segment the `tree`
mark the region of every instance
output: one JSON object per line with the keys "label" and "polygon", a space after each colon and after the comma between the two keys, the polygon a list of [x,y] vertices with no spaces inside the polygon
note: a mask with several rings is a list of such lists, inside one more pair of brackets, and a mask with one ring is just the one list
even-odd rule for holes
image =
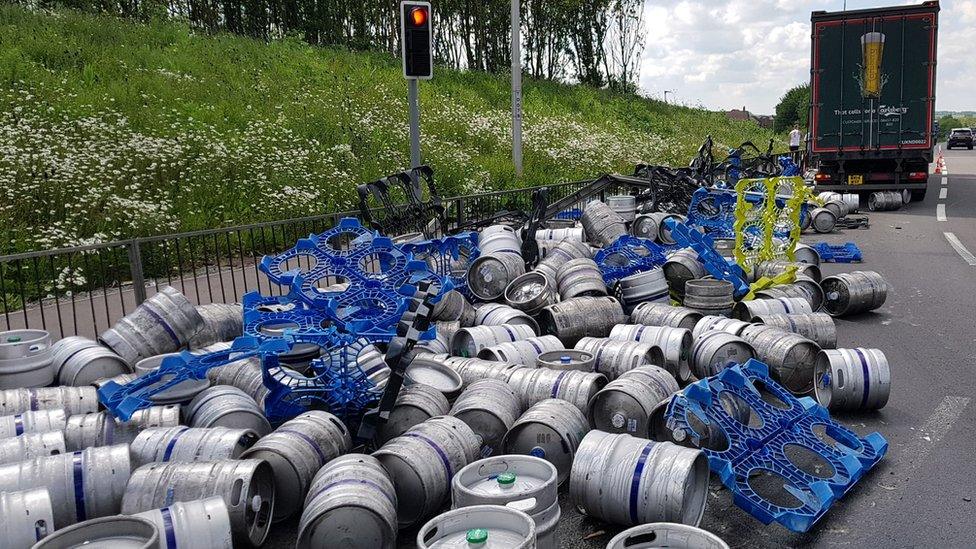
{"label": "tree", "polygon": [[810,96],[810,88],[809,83],[794,87],[785,93],[781,98],[775,109],[775,114],[773,126],[773,130],[778,133],[785,132],[792,128],[794,124],[798,124],[802,127],[806,127],[808,123]]}
{"label": "tree", "polygon": [[947,137],[952,128],[966,127],[964,122],[952,115],[944,115],[938,120],[939,128],[939,132],[938,141],[944,141]]}
{"label": "tree", "polygon": [[615,0],[611,7],[610,15],[611,21],[607,47],[610,51],[609,56],[605,55],[605,62],[608,62],[607,75],[610,87],[618,90],[632,93],[636,91],[641,59],[644,47],[644,0]]}

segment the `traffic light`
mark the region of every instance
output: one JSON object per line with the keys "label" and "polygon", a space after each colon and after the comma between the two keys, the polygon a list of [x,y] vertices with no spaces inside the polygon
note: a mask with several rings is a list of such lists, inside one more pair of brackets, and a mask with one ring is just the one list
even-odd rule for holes
{"label": "traffic light", "polygon": [[411,1],[402,1],[401,6],[401,39],[404,77],[410,79],[432,79],[433,60],[432,41],[431,4],[427,2]]}

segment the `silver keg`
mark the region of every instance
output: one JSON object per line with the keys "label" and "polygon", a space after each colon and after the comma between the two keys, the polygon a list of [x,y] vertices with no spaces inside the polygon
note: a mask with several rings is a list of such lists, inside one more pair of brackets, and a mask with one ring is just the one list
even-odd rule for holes
{"label": "silver keg", "polygon": [[693,309],[705,315],[718,315],[727,316],[731,314],[734,302],[733,294],[734,290],[732,283],[723,280],[711,279],[697,279],[687,281],[685,285],[685,293],[683,303],[685,307]]}
{"label": "silver keg", "polygon": [[203,324],[198,332],[191,337],[189,345],[192,349],[200,349],[219,342],[227,342],[243,335],[243,310],[241,304],[237,303],[228,304],[222,303],[213,303],[197,306],[196,310],[203,320]]}
{"label": "silver keg", "polygon": [[637,306],[645,303],[664,304],[670,304],[669,287],[663,269],[656,267],[649,270],[637,273],[620,279],[618,283],[618,290],[626,313],[631,314]]}
{"label": "silver keg", "polygon": [[65,439],[69,450],[74,451],[81,450],[88,447],[109,446],[116,444],[130,444],[142,430],[149,428],[172,427],[180,426],[180,405],[166,405],[164,406],[154,406],[134,412],[128,421],[121,421],[105,412],[70,416],[64,429]]}
{"label": "silver keg", "polygon": [[684,307],[673,306],[663,303],[652,303],[646,302],[638,305],[631,314],[630,322],[634,324],[642,324],[648,326],[663,326],[675,328],[683,328],[692,330],[703,316],[700,312]]}
{"label": "silver keg", "polygon": [[585,413],[590,398],[607,383],[607,379],[603,374],[594,372],[583,372],[575,370],[553,370],[546,368],[538,368],[534,369],[522,368],[514,371],[510,377],[508,382],[519,396],[524,407],[528,407],[543,400],[553,398],[564,400],[571,403]]}
{"label": "silver keg", "polygon": [[415,356],[404,371],[404,386],[411,386],[419,384],[431,387],[441,392],[449,400],[453,400],[462,391],[464,384],[459,374],[451,367],[436,359],[430,359],[425,356]]}
{"label": "silver keg", "polygon": [[444,513],[430,520],[418,531],[416,540],[418,549],[449,549],[463,547],[496,547],[510,549],[536,549],[536,530],[535,523],[529,515],[510,507],[491,505],[479,505],[455,509]]}
{"label": "silver keg", "polygon": [[738,336],[719,330],[712,330],[703,333],[695,342],[693,346],[691,364],[692,371],[697,378],[702,379],[717,374],[731,364],[741,364],[756,356],[756,352],[750,343]]}
{"label": "silver keg", "polygon": [[484,379],[472,383],[457,399],[450,411],[450,415],[464,421],[482,441],[480,455],[484,457],[498,454],[502,447],[502,439],[523,411],[520,399],[506,382],[494,379]]}
{"label": "silver keg", "polygon": [[623,434],[611,434],[595,430],[589,432],[581,443],[573,463],[569,491],[570,501],[590,516],[613,524],[630,525],[661,521],[674,522],[695,526],[700,522],[706,504],[709,473],[708,461],[703,452],[675,445],[668,442],[656,442]]}
{"label": "silver keg", "polygon": [[683,248],[672,253],[662,267],[663,271],[671,289],[677,296],[681,297],[685,295],[687,282],[691,280],[701,279],[708,274],[698,258],[698,254],[692,248]]}
{"label": "silver keg", "polygon": [[743,330],[740,336],[752,346],[758,358],[769,366],[771,376],[795,394],[801,395],[810,392],[813,388],[813,377],[816,358],[821,349],[812,341],[793,333],[770,326],[755,324]]}
{"label": "silver keg", "polygon": [[59,431],[48,431],[50,432],[26,433],[19,436],[0,438],[0,465],[66,453],[66,447],[63,433]]}
{"label": "silver keg", "polygon": [[529,315],[535,315],[544,307],[554,303],[559,299],[555,288],[555,284],[543,273],[536,271],[532,271],[519,276],[511,282],[505,291],[504,298],[507,305],[511,307],[522,311]]}
{"label": "silver keg", "polygon": [[581,219],[582,225],[588,240],[595,245],[602,247],[609,246],[620,237],[627,234],[626,222],[620,215],[615,212],[606,204],[598,200],[590,201],[584,208]]}
{"label": "silver keg", "polygon": [[222,427],[204,428],[179,427],[151,428],[142,431],[129,446],[133,467],[138,467],[149,463],[161,462],[213,461],[240,458],[244,451],[254,445],[258,438],[254,432],[246,429],[231,429]]}
{"label": "silver keg", "polygon": [[483,252],[470,266],[467,273],[468,288],[475,297],[484,301],[493,301],[503,296],[506,287],[519,276],[525,273],[525,262],[520,254],[507,252],[500,252],[487,255]]}
{"label": "silver keg", "polygon": [[728,545],[720,538],[714,534],[696,527],[681,524],[661,522],[635,526],[624,531],[612,538],[605,549],[646,549],[659,548],[682,549],[729,549]]}
{"label": "silver keg", "polygon": [[3,541],[5,547],[14,548],[23,548],[30,547],[37,542],[55,531],[54,515],[49,494],[45,488],[39,488],[21,491],[0,492],[0,537]]}
{"label": "silver keg", "polygon": [[556,280],[560,299],[564,301],[575,297],[590,296],[598,297],[607,295],[608,291],[603,279],[601,270],[594,260],[587,258],[571,259],[562,264],[557,271]]}
{"label": "silver keg", "polygon": [[523,325],[531,327],[534,335],[539,333],[539,327],[535,320],[524,311],[499,303],[486,303],[477,308],[475,316],[475,326]]}
{"label": "silver keg", "polygon": [[40,410],[38,411],[29,411],[7,416],[0,416],[0,438],[20,436],[26,433],[41,433],[53,431],[63,431],[68,418],[63,410]]}
{"label": "silver keg", "polygon": [[315,549],[334,546],[351,549],[395,549],[398,526],[397,521],[397,502],[395,489],[382,464],[373,456],[361,454],[347,454],[334,459],[321,468],[312,481],[299,524],[297,549]]}
{"label": "silver keg", "polygon": [[171,505],[175,502],[185,502],[219,496],[223,499],[230,517],[235,547],[259,547],[267,537],[276,496],[272,470],[267,461],[247,459],[203,462],[181,462],[153,463],[140,467],[134,471],[124,492],[121,508],[123,514],[132,515]]}
{"label": "silver keg", "polygon": [[621,303],[613,297],[578,297],[545,307],[539,315],[540,327],[543,333],[556,335],[566,347],[573,347],[582,337],[606,337],[614,325],[624,322],[626,318]]}
{"label": "silver keg", "polygon": [[656,366],[649,365],[638,367],[622,374],[619,378],[609,383],[595,395],[589,404],[588,419],[593,428],[606,432],[617,433],[627,433],[642,437],[648,436],[649,422],[654,406],[679,391],[678,383],[668,371]]}
{"label": "silver keg", "polygon": [[463,328],[456,333],[452,341],[452,354],[461,357],[476,357],[481,350],[505,342],[511,342],[536,336],[536,333],[531,326],[522,324],[516,325],[479,326]]}
{"label": "silver keg", "polygon": [[43,330],[22,329],[0,332],[0,389],[11,389],[37,387],[43,387],[49,385],[54,381],[56,373],[53,363],[53,354],[50,334]]}
{"label": "silver keg", "polygon": [[627,223],[631,223],[635,220],[637,208],[636,201],[636,197],[632,195],[613,195],[607,197],[607,205]]}
{"label": "silver keg", "polygon": [[214,496],[198,500],[182,502],[174,502],[169,506],[132,515],[153,522],[160,531],[165,542],[161,549],[233,549],[232,534],[230,518],[226,505],[221,497]]}
{"label": "silver keg", "polygon": [[571,403],[560,399],[550,398],[536,403],[529,408],[518,419],[504,437],[503,444],[505,454],[516,454],[529,455],[547,460],[557,468],[559,484],[568,479],[576,450],[590,426],[584,413]]}
{"label": "silver keg", "polygon": [[636,341],[604,338],[582,338],[577,344],[578,349],[592,353],[594,357],[593,370],[606,376],[608,380],[616,379],[625,372],[642,365],[664,365],[663,351],[655,345]]}
{"label": "silver keg", "polygon": [[217,426],[252,430],[260,436],[264,436],[271,432],[271,427],[262,410],[252,398],[238,388],[230,386],[214,386],[200,393],[190,402],[185,411],[186,423],[193,427],[213,427]]}
{"label": "silver keg", "polygon": [[450,409],[450,403],[441,391],[423,384],[402,387],[398,395],[393,408],[387,421],[379,426],[374,441],[377,445],[381,445],[392,439],[401,435],[414,426],[424,422],[433,417],[447,415]]}
{"label": "silver keg", "polygon": [[801,276],[805,276],[819,282],[822,277],[821,272],[818,266],[810,263],[793,262],[780,260],[769,260],[758,263],[754,269],[754,279],[757,280],[763,277],[771,278],[784,273],[791,268],[795,268],[796,275]]}
{"label": "silver keg", "polygon": [[413,427],[402,435],[389,441],[373,453],[389,474],[396,491],[398,525],[402,528],[414,525],[437,512],[449,497],[451,480],[456,472],[478,457],[481,440],[462,420],[449,416],[437,416]]}
{"label": "silver keg", "polygon": [[701,318],[692,331],[692,336],[696,341],[709,331],[721,331],[738,336],[746,327],[750,326],[750,322],[746,322],[741,320],[721,316],[709,315]]}
{"label": "silver keg", "polygon": [[567,261],[578,258],[592,258],[593,254],[592,250],[585,243],[569,239],[560,242],[547,253],[537,264],[534,271],[545,275],[555,286],[558,268]]}
{"label": "silver keg", "polygon": [[327,412],[314,410],[303,413],[281,425],[272,433],[262,438],[244,452],[241,457],[245,459],[260,459],[268,462],[272,467],[276,489],[276,494],[273,521],[278,522],[287,518],[300,510],[313,478],[322,466],[338,456],[348,452],[352,445],[351,436],[346,427],[337,417]]}
{"label": "silver keg", "polygon": [[132,372],[131,367],[119,356],[109,349],[90,339],[76,336],[72,336],[58,341],[53,345],[53,357],[52,362],[60,385],[75,386],[87,385],[99,379]]}
{"label": "silver keg", "polygon": [[130,476],[130,459],[126,444],[107,447],[86,449],[82,451],[49,456],[0,466],[0,493],[41,488],[49,492],[54,516],[54,525],[61,528],[90,519],[118,514],[123,494]]}
{"label": "silver keg", "polygon": [[825,296],[824,309],[832,316],[846,316],[869,311],[877,309],[883,305],[887,297],[888,285],[881,275],[873,271],[853,271],[823,278],[821,283]]}
{"label": "silver keg", "polygon": [[671,374],[681,381],[686,381],[690,375],[690,358],[693,341],[692,333],[689,329],[658,326],[648,326],[636,324],[621,324],[614,327],[610,334],[610,339],[626,341],[635,341],[652,345],[657,347],[663,352],[663,361],[655,363],[666,367]]}
{"label": "silver keg", "polygon": [[561,514],[557,496],[558,481],[556,468],[547,461],[533,456],[507,455],[487,458],[471,463],[456,474],[452,481],[453,508],[460,508],[486,504],[506,506],[527,513],[534,521],[537,534],[537,548],[542,549],[559,549],[560,545],[557,528]]}
{"label": "silver keg", "polygon": [[789,298],[757,299],[749,301],[741,301],[736,304],[733,311],[733,316],[738,319],[747,322],[751,322],[754,317],[766,314],[786,314],[809,313],[813,312],[809,302],[805,299],[796,297]]}
{"label": "silver keg", "polygon": [[145,518],[128,516],[114,516],[93,519],[60,529],[39,541],[33,548],[42,549],[55,549],[88,547],[97,548],[157,549],[161,546],[162,534],[153,522]]}
{"label": "silver keg", "polygon": [[537,366],[541,368],[547,368],[555,370],[575,370],[587,372],[592,372],[595,368],[595,356],[590,352],[573,349],[560,349],[540,354],[537,360]]}
{"label": "silver keg", "polygon": [[118,354],[132,367],[141,359],[157,355],[173,352],[185,347],[193,336],[203,325],[203,319],[186,297],[172,287],[167,286],[138,306],[136,310],[122,318],[111,328],[101,334],[98,339]]}
{"label": "silver keg", "polygon": [[535,365],[539,356],[544,353],[564,348],[561,341],[553,335],[545,335],[543,336],[533,337],[512,342],[508,342],[485,348],[479,352],[478,357],[487,360],[507,362],[531,366]]}
{"label": "silver keg", "polygon": [[837,332],[835,323],[832,317],[825,313],[815,313],[783,314],[764,314],[753,317],[753,321],[795,333],[813,341],[823,349],[832,349],[837,347]]}
{"label": "silver keg", "polygon": [[890,394],[891,378],[888,360],[880,349],[851,348],[823,350],[817,355],[814,377],[814,385],[816,400],[823,406],[833,411],[842,410],[870,410],[883,408],[887,403]]}
{"label": "silver keg", "polygon": [[809,213],[813,229],[818,233],[824,234],[833,232],[837,221],[837,216],[831,210],[824,208],[816,208]]}

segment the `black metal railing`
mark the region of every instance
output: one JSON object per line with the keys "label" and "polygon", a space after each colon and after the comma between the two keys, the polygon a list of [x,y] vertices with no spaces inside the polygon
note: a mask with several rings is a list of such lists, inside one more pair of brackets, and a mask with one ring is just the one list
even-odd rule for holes
{"label": "black metal railing", "polygon": [[[331,228],[341,217],[356,216],[357,212],[337,212],[317,216],[142,238],[76,247],[22,253],[0,256],[0,331],[23,328],[46,329],[56,338],[72,335],[96,336],[163,286],[173,286],[197,304],[237,302],[242,294],[256,290],[265,295],[279,295],[285,290],[271,283],[257,270],[262,257],[279,253],[292,247],[298,239]],[[500,210],[531,210],[532,194],[539,186],[456,197],[444,200],[448,221],[455,227],[485,218]],[[550,202],[565,197],[585,187],[590,180],[548,185]]]}

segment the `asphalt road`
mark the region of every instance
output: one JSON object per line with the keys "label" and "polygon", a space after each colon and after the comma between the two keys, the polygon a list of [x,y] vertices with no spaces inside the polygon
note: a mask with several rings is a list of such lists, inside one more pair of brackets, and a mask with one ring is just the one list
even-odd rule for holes
{"label": "asphalt road", "polygon": [[[824,275],[851,270],[875,270],[885,277],[891,288],[886,304],[878,311],[838,321],[839,347],[874,347],[883,350],[891,365],[892,387],[889,403],[881,411],[834,416],[861,435],[877,431],[889,440],[888,455],[818,522],[807,534],[795,534],[775,524],[763,525],[733,504],[729,493],[713,478],[702,527],[721,536],[731,547],[973,547],[976,521],[976,406],[971,400],[976,388],[976,350],[976,257],[955,250],[945,235],[952,234],[965,249],[976,254],[976,151],[946,151],[947,177],[932,174],[926,200],[894,212],[870,213],[870,229],[841,231],[827,236],[805,234],[803,241],[856,242],[865,255],[862,265],[824,264]],[[559,526],[562,548],[602,548],[619,529],[579,515],[562,494],[563,517]],[[290,547],[297,524],[275,525],[270,547]],[[414,532],[401,532],[401,546],[411,548]],[[944,206],[945,222],[937,219],[940,204]]]}

